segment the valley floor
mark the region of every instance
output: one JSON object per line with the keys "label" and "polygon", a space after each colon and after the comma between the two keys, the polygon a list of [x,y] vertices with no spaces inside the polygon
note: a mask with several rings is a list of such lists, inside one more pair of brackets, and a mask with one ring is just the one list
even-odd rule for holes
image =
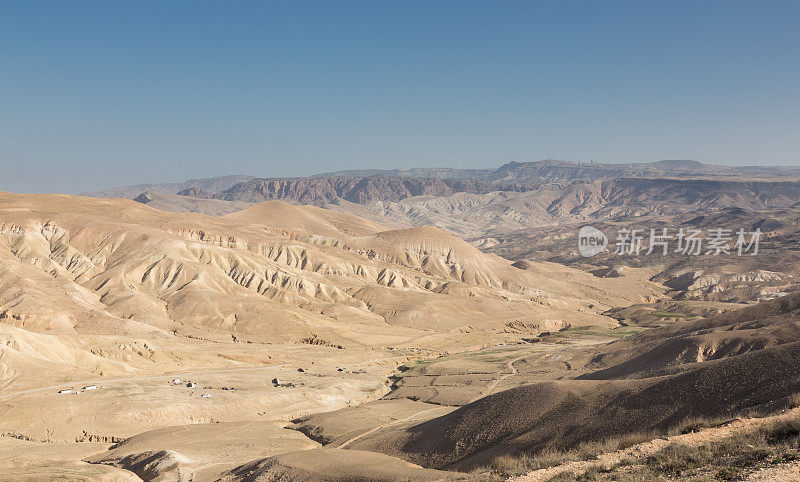
{"label": "valley floor", "polygon": [[[609,340],[603,336],[569,341],[503,344],[433,358],[375,350],[353,351],[311,346],[252,346],[253,351],[269,349],[284,364],[187,370],[137,376],[75,379],[17,391],[6,391],[0,395],[0,468],[4,480],[61,477],[89,480],[178,480],[215,480],[248,462],[306,450],[313,459],[324,445],[327,454],[345,449],[367,435],[389,427],[433,419],[482,396],[568,371],[571,349]],[[412,464],[373,452],[362,453],[363,465],[385,457],[398,464],[390,478],[423,470]],[[303,458],[278,470],[290,473],[308,466],[310,461]],[[428,475],[462,478],[473,476],[430,470]],[[357,452],[349,450],[341,456],[348,457]],[[323,428],[308,430],[313,423]]]}

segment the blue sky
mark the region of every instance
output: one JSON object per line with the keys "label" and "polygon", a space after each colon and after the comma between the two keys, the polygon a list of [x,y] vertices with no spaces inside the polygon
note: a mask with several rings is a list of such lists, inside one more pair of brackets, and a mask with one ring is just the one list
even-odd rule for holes
{"label": "blue sky", "polygon": [[619,162],[680,158],[731,164],[800,164],[800,1],[473,2],[461,1],[179,2],[0,2],[0,189],[19,192],[73,192],[134,183],[172,181],[229,174],[289,176],[344,169],[434,166],[493,167],[505,162],[551,158]]}

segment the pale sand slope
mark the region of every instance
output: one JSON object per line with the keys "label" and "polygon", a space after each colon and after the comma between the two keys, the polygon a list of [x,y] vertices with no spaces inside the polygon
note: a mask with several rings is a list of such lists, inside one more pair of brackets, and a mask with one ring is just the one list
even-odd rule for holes
{"label": "pale sand slope", "polygon": [[[664,288],[640,280],[612,290],[605,281],[573,269],[558,278],[543,264],[540,272],[516,269],[500,258],[482,254],[452,234],[433,228],[388,231],[374,222],[321,209],[267,202],[227,217],[163,212],[129,200],[0,193],[0,432],[28,438],[54,448],[50,442],[83,444],[88,440],[116,441],[149,430],[184,424],[281,420],[342,408],[382,396],[387,390],[386,376],[401,362],[516,340],[544,330],[583,325],[616,326],[616,321],[600,314],[607,308],[659,297]],[[196,382],[196,388],[170,384],[173,377]],[[274,387],[270,381],[276,377],[295,386]],[[99,388],[74,393],[94,384]]]}
{"label": "pale sand slope", "polygon": [[96,464],[106,464],[130,470],[146,480],[165,480],[181,478],[199,480],[215,480],[224,472],[252,460],[287,452],[313,449],[320,446],[298,432],[283,428],[283,422],[238,422],[184,425],[148,431],[132,437],[106,451],[85,459]]}
{"label": "pale sand slope", "polygon": [[227,219],[232,219],[254,225],[261,225],[271,230],[279,230],[294,233],[299,233],[338,237],[345,236],[357,236],[375,233],[391,229],[397,224],[386,224],[365,219],[361,217],[339,213],[314,206],[289,204],[281,201],[266,201],[258,204],[249,206],[226,215]]}
{"label": "pale sand slope", "polygon": [[109,445],[98,443],[56,443],[42,444],[9,437],[0,437],[0,480],[7,481],[55,480],[85,481],[128,482],[141,480],[134,474],[126,470],[106,465],[94,465],[80,460],[94,453],[103,453]]}
{"label": "pale sand slope", "polygon": [[[455,236],[431,227],[375,233],[380,227],[368,221],[319,209],[268,203],[235,214],[248,222],[199,215],[160,212],[130,201],[50,195],[36,196],[1,194],[0,199],[0,285],[0,317],[5,325],[42,335],[58,335],[58,339],[31,336],[5,328],[2,335],[13,339],[14,363],[24,363],[35,351],[37,360],[98,373],[121,374],[163,361],[164,351],[152,349],[163,342],[174,343],[175,336],[220,342],[295,342],[311,338],[317,343],[351,347],[419,347],[456,348],[487,341],[487,335],[509,330],[510,322],[534,332],[572,324],[617,324],[614,320],[598,315],[606,307],[656,297],[662,289],[656,285],[638,282],[611,290],[607,282],[572,269],[560,277],[513,268],[500,258],[482,254]],[[2,370],[5,381],[20,373],[6,362]],[[30,345],[63,344],[57,351],[34,348]],[[108,337],[127,337],[124,348],[112,343]],[[317,228],[323,235],[305,233]]]}
{"label": "pale sand slope", "polygon": [[[0,397],[0,433],[10,433],[41,441],[82,441],[87,439],[115,442],[152,428],[183,424],[206,423],[217,421],[288,420],[311,413],[342,408],[379,396],[386,392],[385,373],[389,367],[376,362],[356,373],[338,372],[333,359],[330,367],[319,352],[316,365],[306,365],[306,373],[299,373],[294,366],[271,366],[216,369],[206,368],[188,372],[174,372],[168,375],[131,376],[120,378],[92,379],[25,391],[5,393]],[[275,387],[270,381],[278,377],[287,386]],[[88,385],[96,385],[96,389],[75,393]],[[196,388],[187,388],[186,379],[196,384]],[[62,389],[72,389],[73,393],[59,394]],[[176,378],[183,380],[178,386],[171,381]],[[234,391],[222,390],[233,386]]]}
{"label": "pale sand slope", "polygon": [[[370,222],[329,212],[278,204],[259,205],[232,216],[247,218],[247,222],[198,215],[159,212],[129,201],[92,199],[64,196],[28,196],[4,194],[0,197],[2,273],[3,292],[0,309],[7,324],[42,333],[124,334],[156,339],[174,333],[223,341],[231,336],[250,341],[294,340],[314,334],[330,336],[333,344],[351,343],[333,321],[345,315],[357,325],[413,326],[419,302],[446,307],[434,313],[444,329],[477,328],[470,322],[479,320],[487,328],[525,317],[537,320],[559,319],[569,312],[579,323],[616,323],[596,315],[604,306],[656,296],[662,289],[654,284],[639,285],[624,293],[610,293],[603,281],[587,275],[576,283],[515,269],[499,258],[482,254],[455,236],[431,227],[363,235],[378,228]],[[315,227],[324,235],[304,234]],[[295,217],[280,214],[289,209]]]}
{"label": "pale sand slope", "polygon": [[132,471],[145,480],[160,481],[187,480],[399,480],[460,480],[469,478],[463,474],[424,469],[399,459],[376,453],[319,449],[319,445],[296,431],[284,429],[279,422],[250,422],[189,425],[155,430],[137,435],[103,453],[97,454],[85,460],[94,464],[106,464]]}
{"label": "pale sand slope", "polygon": [[276,480],[315,481],[351,481],[355,480],[372,481],[426,480],[434,481],[447,480],[469,480],[473,478],[466,474],[421,468],[416,465],[378,453],[348,450],[326,449],[288,453],[249,463],[236,468],[223,475],[223,480],[271,481]]}
{"label": "pale sand slope", "polygon": [[249,203],[199,198],[181,195],[156,192],[154,191],[146,191],[135,197],[134,200],[153,208],[164,211],[181,212],[190,212],[199,213],[216,216],[220,216],[244,209],[252,205]]}

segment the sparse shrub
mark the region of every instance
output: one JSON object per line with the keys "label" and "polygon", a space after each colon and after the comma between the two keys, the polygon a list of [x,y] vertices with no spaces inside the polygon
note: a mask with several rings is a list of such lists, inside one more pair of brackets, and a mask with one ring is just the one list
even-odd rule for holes
{"label": "sparse shrub", "polygon": [[579,455],[576,451],[563,452],[547,451],[534,456],[525,454],[512,456],[513,455],[505,455],[494,458],[486,469],[495,474],[505,478],[513,476],[520,475],[536,470],[555,466],[572,461],[581,460]]}
{"label": "sparse shrub", "polygon": [[717,470],[716,474],[716,478],[722,480],[732,480],[737,478],[741,475],[742,471],[740,468],[732,467],[722,467],[721,469]]}
{"label": "sparse shrub", "polygon": [[684,420],[671,430],[669,431],[669,435],[685,434],[692,433],[706,429],[718,427],[730,421],[722,418],[691,417]]}
{"label": "sparse shrub", "polygon": [[779,420],[764,424],[755,429],[740,431],[721,440],[712,441],[698,447],[694,447],[682,444],[673,443],[646,459],[647,466],[656,473],[671,476],[687,476],[695,469],[704,468],[714,471],[718,479],[725,480],[737,479],[748,469],[767,466],[789,460],[800,458],[800,420]]}
{"label": "sparse shrub", "polygon": [[657,472],[669,475],[679,476],[685,471],[709,464],[712,460],[710,451],[704,446],[696,447],[678,443],[671,443],[661,450],[650,456],[646,460],[647,465],[651,467]]}
{"label": "sparse shrub", "polygon": [[578,475],[571,471],[565,471],[549,479],[548,482],[573,482],[578,480]]}
{"label": "sparse shrub", "polygon": [[608,471],[601,466],[595,465],[596,466],[591,466],[582,473],[578,474],[572,471],[566,471],[559,474],[548,480],[548,482],[588,482],[600,480],[605,480],[604,476]]}
{"label": "sparse shrub", "polygon": [[481,467],[479,471],[487,470],[491,473],[502,477],[503,478],[526,473],[536,469],[535,465],[531,463],[532,458],[527,455],[516,456],[504,455],[494,458],[491,462],[488,467]]}
{"label": "sparse shrub", "polygon": [[639,432],[623,435],[615,439],[617,445],[616,450],[620,450],[628,448],[632,446],[647,442],[659,437],[659,434],[655,432]]}
{"label": "sparse shrub", "polygon": [[794,442],[793,446],[796,445],[800,436],[800,420],[796,419],[792,419],[788,420],[780,420],[766,426],[762,429],[767,442],[768,443],[773,445],[781,443]]}
{"label": "sparse shrub", "polygon": [[767,459],[773,451],[765,442],[763,438],[756,433],[745,432],[734,435],[728,438],[710,443],[709,445],[718,464],[741,468],[753,466]]}
{"label": "sparse shrub", "polygon": [[[761,423],[757,428],[738,431],[724,438],[710,441],[698,446],[677,442],[673,442],[650,456],[639,458],[628,458],[607,469],[599,465],[593,465],[582,473],[566,471],[554,477],[551,481],[639,480],[643,481],[704,476],[710,473],[718,480],[738,480],[750,470],[782,463],[800,460],[800,418]],[[601,441],[584,443],[572,450],[563,452],[549,451],[535,455],[505,456],[496,458],[490,469],[494,475],[506,477],[522,474],[538,469],[551,467],[574,461],[596,459],[598,455],[629,447],[656,438],[654,433],[638,433]],[[726,424],[725,420],[696,418],[687,420],[673,429],[673,433],[688,433]],[[617,471],[623,466],[627,467],[623,475]]]}
{"label": "sparse shrub", "polygon": [[[535,455],[528,454],[499,456],[492,460],[489,466],[480,468],[476,471],[487,471],[503,477],[509,477],[524,474],[535,470],[557,466],[566,463],[576,461],[588,461],[597,459],[598,455],[623,449],[653,439],[656,435],[649,433],[637,433],[595,442],[584,442],[574,449],[565,451],[547,450]],[[626,465],[632,461],[627,460],[619,465]],[[602,467],[598,466],[596,470],[600,471]],[[577,480],[573,477],[565,480]],[[576,479],[580,480],[595,480],[593,479]]]}
{"label": "sparse shrub", "polygon": [[565,452],[546,451],[534,456],[523,454],[514,456],[510,455],[499,456],[493,459],[488,468],[485,469],[503,477],[509,477],[524,474],[534,470],[556,466],[571,461],[579,460],[579,457],[575,451]]}
{"label": "sparse shrub", "polygon": [[531,466],[535,467],[535,469],[551,467],[570,461],[576,460],[575,454],[572,452],[568,452],[546,451],[534,457],[529,457]]}
{"label": "sparse shrub", "polygon": [[599,476],[603,473],[608,472],[601,466],[597,465],[593,465],[588,468],[584,472],[579,478],[578,480],[583,480],[590,481],[597,480]]}

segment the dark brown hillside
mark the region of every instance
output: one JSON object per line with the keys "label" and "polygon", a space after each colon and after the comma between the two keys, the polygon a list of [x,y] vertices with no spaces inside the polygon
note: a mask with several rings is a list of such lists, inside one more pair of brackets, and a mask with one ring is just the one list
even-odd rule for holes
{"label": "dark brown hillside", "polygon": [[[631,337],[613,345],[628,346],[629,357],[616,366],[610,358],[606,372],[577,379],[531,384],[486,397],[443,416],[423,423],[378,431],[352,444],[348,448],[379,451],[404,458],[427,467],[469,470],[503,454],[539,453],[545,450],[568,450],[583,443],[640,433],[664,433],[689,418],[730,418],[750,412],[770,412],[787,406],[787,398],[800,391],[800,339],[796,326],[800,296],[792,296],[680,328]],[[731,350],[716,359],[681,363],[682,358],[663,355],[675,352],[674,345],[681,341],[692,347],[696,337],[726,337],[731,331],[760,331],[748,334],[753,344],[746,349]],[[644,366],[636,379],[611,379],[614,373],[626,378],[635,373],[633,359]],[[658,367],[673,364],[669,373],[658,373]],[[659,334],[666,337],[661,345],[657,341]],[[657,376],[644,376],[649,372]]]}
{"label": "dark brown hillside", "polygon": [[587,368],[595,371],[578,378],[589,379],[640,378],[662,374],[676,369],[685,369],[685,364],[700,363],[705,361],[728,358],[773,346],[800,341],[800,295],[795,294],[715,316],[709,319],[675,327],[661,328],[628,337],[609,344],[600,349]]}
{"label": "dark brown hillside", "polygon": [[451,179],[372,176],[366,177],[294,178],[254,179],[240,183],[216,195],[217,198],[232,201],[258,202],[278,199],[291,200],[304,204],[322,205],[342,199],[359,204],[375,201],[397,201],[415,196],[448,196],[458,192],[471,193],[486,193],[492,191],[523,191],[531,188],[529,186],[505,183],[493,183],[471,179]]}

